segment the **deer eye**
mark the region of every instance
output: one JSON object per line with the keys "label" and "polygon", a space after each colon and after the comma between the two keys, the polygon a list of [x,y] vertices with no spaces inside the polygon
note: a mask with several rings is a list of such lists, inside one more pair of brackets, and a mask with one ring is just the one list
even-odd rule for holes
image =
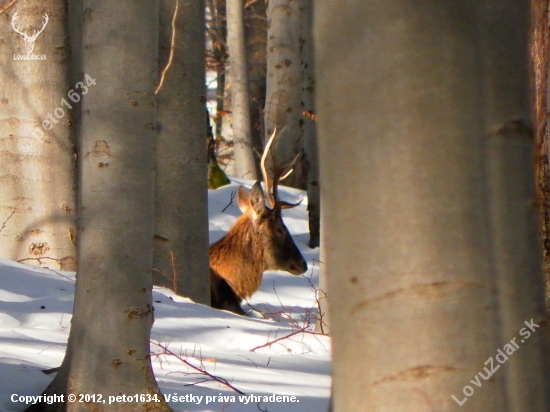
{"label": "deer eye", "polygon": [[276,232],[280,235],[282,236],[284,233],[282,229],[280,228],[276,228]]}

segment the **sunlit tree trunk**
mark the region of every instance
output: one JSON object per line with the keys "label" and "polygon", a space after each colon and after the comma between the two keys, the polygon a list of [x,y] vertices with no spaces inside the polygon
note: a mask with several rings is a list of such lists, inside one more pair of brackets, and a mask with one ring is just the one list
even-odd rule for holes
{"label": "sunlit tree trunk", "polygon": [[243,0],[226,0],[227,18],[227,37],[229,52],[231,79],[231,100],[233,131],[233,143],[235,166],[235,173],[237,177],[257,180],[258,176],[256,169],[256,163],[253,149],[249,102],[250,98],[244,34],[243,5]]}
{"label": "sunlit tree trunk", "polygon": [[[161,0],[160,7],[159,71],[165,72],[157,94],[158,110],[158,139],[156,149],[155,231],[153,276],[155,284],[167,286],[199,303],[210,304],[208,249],[208,237],[205,103],[203,97],[206,93],[204,81],[205,72],[204,49],[204,0],[181,1]],[[168,67],[169,56],[173,57]],[[179,9],[175,15],[176,3]]]}
{"label": "sunlit tree trunk", "polygon": [[[65,270],[74,270],[76,265],[75,230],[75,195],[74,191],[75,159],[73,113],[78,104],[69,99],[67,92],[75,86],[70,83],[69,70],[71,52],[68,40],[67,2],[62,0],[49,0],[41,2],[20,2],[5,11],[0,17],[0,54],[3,62],[0,66],[0,77],[2,85],[0,89],[0,227],[5,226],[0,233],[0,257]],[[29,54],[23,36],[17,33],[15,29],[26,35],[43,29],[33,43],[33,51]],[[22,58],[35,56],[41,60],[19,60]]]}
{"label": "sunlit tree trunk", "polygon": [[[69,402],[65,405],[34,405],[29,411],[133,411],[139,410],[170,411],[159,392],[151,366],[149,342],[152,319],[152,283],[151,279],[153,224],[154,154],[156,126],[154,93],[157,79],[158,35],[158,9],[156,1],[126,2],[122,3],[102,0],[83,0],[83,36],[82,121],[80,147],[79,188],[78,266],[73,316],[67,351],[59,372],[46,390],[46,394],[101,394],[106,401],[111,396],[144,394],[144,401],[104,403],[96,398],[90,402]],[[159,402],[152,401],[147,395],[156,396]]]}
{"label": "sunlit tree trunk", "polygon": [[[536,242],[531,146],[528,115],[527,48],[528,7],[523,1],[450,1],[415,3],[405,1],[355,0],[344,4],[316,3],[316,51],[323,214],[331,309],[330,318],[333,352],[334,411],[485,411],[548,410],[546,331],[542,307],[540,259]],[[510,360],[493,372],[489,359],[499,366],[498,350],[507,351]],[[530,338],[519,334],[522,329],[530,332]],[[520,350],[511,345],[514,338]]]}
{"label": "sunlit tree trunk", "polygon": [[[298,0],[269,0],[267,14],[268,22],[266,100],[264,117],[266,137],[270,137],[276,127],[281,132],[274,146],[276,157],[279,163],[285,163],[291,160],[298,152],[302,151],[302,137],[303,131],[301,127],[302,117],[301,110],[302,88],[302,77],[300,49],[300,9]],[[294,172],[283,184],[298,187],[305,187],[301,167],[296,167]]]}

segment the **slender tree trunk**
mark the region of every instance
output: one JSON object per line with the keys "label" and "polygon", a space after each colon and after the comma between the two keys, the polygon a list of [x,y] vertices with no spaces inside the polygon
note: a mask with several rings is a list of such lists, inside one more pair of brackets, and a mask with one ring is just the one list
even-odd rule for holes
{"label": "slender tree trunk", "polygon": [[546,281],[546,304],[548,313],[550,314],[550,204],[548,145],[547,115],[548,85],[549,22],[549,0],[531,0],[531,42],[532,84],[535,126],[535,142],[537,165],[536,169],[537,191],[537,199],[539,206],[539,218],[541,230],[541,240]]}
{"label": "slender tree trunk", "polygon": [[[158,10],[156,1],[127,2],[123,3],[101,0],[83,0],[83,64],[81,148],[80,165],[78,268],[73,317],[66,355],[57,375],[46,390],[46,394],[101,394],[103,399],[85,403],[76,402],[59,405],[34,405],[28,411],[135,411],[139,409],[154,411],[170,411],[158,389],[151,366],[149,342],[152,319],[152,286],[151,277],[153,225],[154,149],[156,129],[154,92],[157,78],[158,34]],[[144,401],[107,403],[108,396],[133,395],[144,395]],[[154,395],[159,402],[151,400]]]}
{"label": "slender tree trunk", "polygon": [[317,133],[316,129],[315,116],[314,94],[315,88],[313,34],[312,30],[313,6],[312,0],[300,0],[301,12],[301,37],[302,75],[303,88],[302,95],[303,152],[302,165],[308,197],[308,213],[310,237],[309,244],[310,247],[318,247],[320,243],[320,204],[319,171]]}
{"label": "slender tree trunk", "polygon": [[216,82],[217,86],[216,91],[216,114],[214,118],[215,132],[215,142],[221,141],[221,133],[223,117],[225,108],[224,107],[225,76],[227,57],[227,49],[226,45],[227,39],[227,31],[225,5],[225,0],[208,0],[207,3],[211,20],[211,24],[208,31],[209,36],[212,44],[214,65],[216,72]]}
{"label": "slender tree trunk", "polygon": [[[199,303],[210,304],[208,241],[207,188],[205,106],[203,97],[205,93],[204,6],[203,0],[182,1],[162,0],[160,6],[159,70],[165,72],[157,97],[158,107],[158,138],[156,150],[155,230],[153,279],[155,284],[171,287],[180,295],[187,296]],[[171,54],[170,66],[166,67]],[[175,15],[176,3],[179,9]],[[173,32],[172,20],[175,24]]]}
{"label": "slender tree trunk", "polygon": [[[263,116],[265,104],[266,88],[267,28],[267,8],[268,4],[266,0],[258,0],[254,2],[247,1],[248,6],[244,11],[244,24],[245,42],[247,59],[250,100],[250,111],[252,138],[253,149],[257,153],[263,153],[264,129],[264,123]],[[260,159],[256,157],[256,164]]]}
{"label": "slender tree trunk", "polygon": [[[75,205],[74,178],[75,164],[73,112],[69,107],[78,107],[67,95],[67,91],[73,87],[69,81],[70,52],[68,34],[67,2],[63,0],[49,0],[41,2],[20,2],[8,9],[0,17],[0,53],[3,62],[0,68],[2,83],[0,91],[0,227],[5,226],[0,233],[0,257],[65,270],[75,270],[76,265],[75,230]],[[34,30],[44,29],[37,37],[31,54],[27,55],[27,44],[15,28],[22,33],[32,34]],[[19,60],[29,56],[37,56],[43,60]]]}
{"label": "slender tree trunk", "polygon": [[230,68],[232,81],[231,98],[233,129],[233,138],[235,162],[235,172],[238,177],[257,180],[258,176],[253,148],[250,116],[248,76],[244,35],[243,12],[243,0],[226,0],[228,43],[230,62]]}
{"label": "slender tree trunk", "polygon": [[[278,162],[282,164],[291,160],[298,152],[302,151],[301,142],[303,131],[301,127],[302,117],[301,110],[302,88],[302,81],[300,47],[300,9],[298,0],[270,0],[268,4],[267,82],[265,113],[265,133],[268,138],[276,128],[281,132],[274,145],[275,152]],[[284,183],[291,186],[305,188],[301,168],[297,166],[294,171]]]}
{"label": "slender tree trunk", "polygon": [[[316,53],[323,209],[331,308],[330,319],[333,347],[334,411],[466,411],[549,410],[546,386],[546,327],[532,328],[530,340],[517,334],[532,320],[542,326],[539,272],[532,205],[533,195],[527,119],[527,9],[524,2],[446,1],[417,3],[355,0],[339,6],[322,2],[316,5]],[[498,366],[498,350],[514,351],[511,340],[516,339],[520,349],[503,369],[491,373],[488,357]],[[472,383],[478,378],[481,388]]]}

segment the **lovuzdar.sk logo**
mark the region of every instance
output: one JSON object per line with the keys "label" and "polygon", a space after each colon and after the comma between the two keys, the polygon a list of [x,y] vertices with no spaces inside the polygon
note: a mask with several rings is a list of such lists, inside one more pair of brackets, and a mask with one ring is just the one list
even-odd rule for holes
{"label": "lovuzdar.sk logo", "polygon": [[48,15],[45,12],[43,24],[41,29],[34,29],[31,34],[27,33],[28,29],[23,31],[18,27],[17,22],[19,16],[17,11],[12,17],[11,24],[16,33],[18,33],[22,37],[25,42],[25,48],[26,54],[22,55],[14,54],[14,60],[46,60],[47,58],[45,54],[38,55],[33,53],[35,43],[39,35],[43,32],[45,28],[48,23],[49,19]]}

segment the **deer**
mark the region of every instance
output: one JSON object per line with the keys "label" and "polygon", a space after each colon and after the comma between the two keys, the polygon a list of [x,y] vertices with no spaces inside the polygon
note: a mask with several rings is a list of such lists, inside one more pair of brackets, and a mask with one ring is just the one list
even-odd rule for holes
{"label": "deer", "polygon": [[[294,165],[299,157],[299,153],[287,166],[279,166],[271,149],[277,133],[276,128],[267,143],[260,162],[265,188],[265,193],[259,181],[254,184],[249,194],[241,185],[237,192],[237,204],[242,213],[226,235],[209,247],[211,291],[211,307],[218,309],[227,310],[240,315],[246,315],[241,306],[242,300],[248,298],[259,289],[263,276],[265,270],[277,270],[286,271],[293,275],[300,275],[307,270],[307,264],[292,238],[288,229],[284,224],[281,211],[298,206],[300,202],[293,204],[281,201],[278,194],[278,183],[292,173]],[[267,153],[271,153],[273,168],[273,178],[269,178],[266,165]]]}
{"label": "deer", "polygon": [[20,34],[26,43],[26,50],[27,54],[31,54],[34,50],[35,42],[38,37],[44,30],[49,20],[48,14],[44,13],[44,20],[42,28],[38,30],[36,29],[34,30],[32,35],[28,35],[26,29],[25,32],[20,31],[16,25],[16,22],[18,18],[18,11],[13,15],[11,23],[13,28],[16,33]]}

